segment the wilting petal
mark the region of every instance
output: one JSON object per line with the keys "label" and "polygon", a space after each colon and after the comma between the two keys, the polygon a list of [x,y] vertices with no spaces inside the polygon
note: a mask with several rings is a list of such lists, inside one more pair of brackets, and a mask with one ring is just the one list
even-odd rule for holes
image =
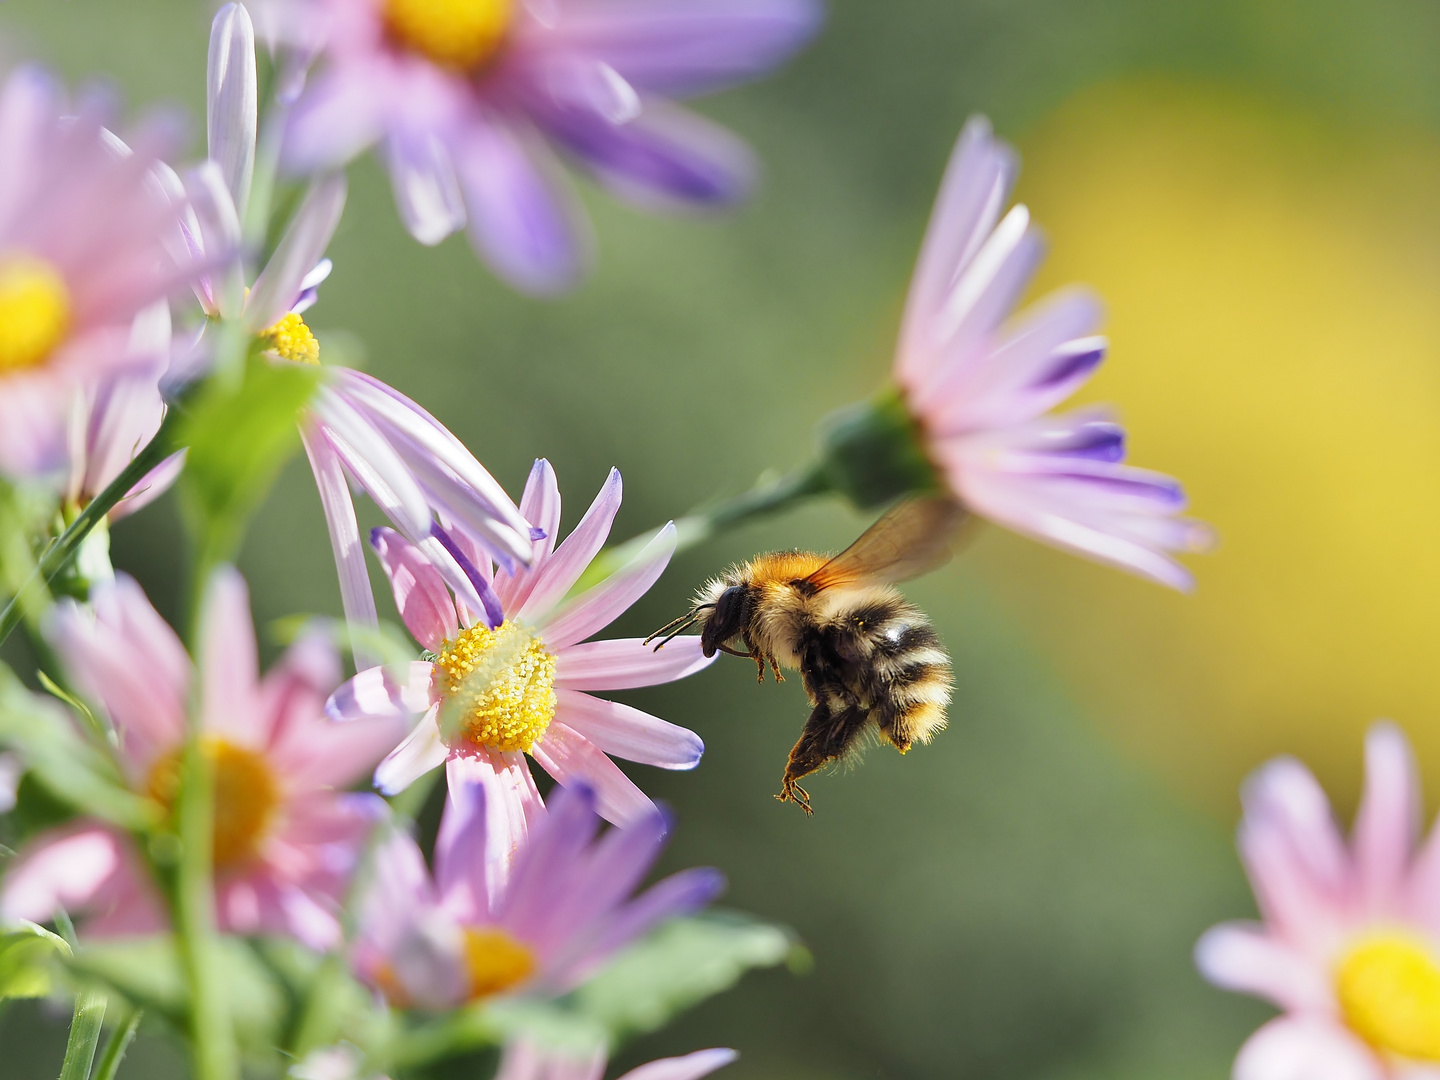
{"label": "wilting petal", "polygon": [[557,688],[557,717],[607,754],[617,757],[667,769],[686,770],[697,766],[704,751],[704,743],[695,733],[624,704],[599,698],[578,691]]}
{"label": "wilting petal", "polygon": [[704,669],[714,662],[718,656],[704,657],[698,635],[674,637],[660,649],[637,638],[611,639],[570,645],[558,651],[555,687],[573,690],[610,691],[658,685],[687,677]]}

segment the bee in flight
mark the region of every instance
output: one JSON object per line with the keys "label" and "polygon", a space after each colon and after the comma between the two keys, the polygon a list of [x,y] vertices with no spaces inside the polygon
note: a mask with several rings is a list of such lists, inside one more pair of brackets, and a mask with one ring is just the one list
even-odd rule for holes
{"label": "bee in flight", "polygon": [[810,815],[810,797],[797,781],[849,752],[871,728],[903,754],[944,728],[952,681],[949,658],[927,618],[890,584],[915,577],[943,563],[965,511],[952,500],[936,497],[909,499],[887,512],[847,549],[835,557],[800,551],[768,553],[733,568],[702,586],[690,611],[650,636],[664,642],[699,622],[704,655],[721,651],[754,659],[762,683],[767,665],[781,681],[780,667],[798,668],[813,710],[789,756],[778,800],[794,802]]}

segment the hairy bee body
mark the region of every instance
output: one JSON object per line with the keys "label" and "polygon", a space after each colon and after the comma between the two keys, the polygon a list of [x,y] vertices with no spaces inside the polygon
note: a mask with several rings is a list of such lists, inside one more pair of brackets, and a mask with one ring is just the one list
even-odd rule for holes
{"label": "hairy bee body", "polygon": [[906,500],[886,514],[839,556],[799,551],[769,553],[732,568],[700,589],[689,611],[653,635],[667,641],[690,625],[701,624],[701,646],[706,657],[724,651],[754,659],[762,682],[767,665],[779,680],[781,666],[799,670],[813,711],[790,754],[778,799],[795,802],[810,813],[809,796],[797,781],[848,753],[872,730],[903,753],[945,727],[952,680],[950,661],[927,617],[889,583],[921,574],[947,559],[950,541],[965,516],[962,507],[944,498]]}

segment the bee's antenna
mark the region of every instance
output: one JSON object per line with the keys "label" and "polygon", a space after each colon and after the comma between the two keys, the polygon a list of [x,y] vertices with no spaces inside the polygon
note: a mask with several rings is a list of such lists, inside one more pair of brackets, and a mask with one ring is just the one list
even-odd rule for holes
{"label": "bee's antenna", "polygon": [[663,637],[655,647],[656,652],[671,640],[700,619],[702,612],[714,607],[713,602],[696,606],[689,612],[666,624],[643,640],[642,644],[648,644],[653,640]]}

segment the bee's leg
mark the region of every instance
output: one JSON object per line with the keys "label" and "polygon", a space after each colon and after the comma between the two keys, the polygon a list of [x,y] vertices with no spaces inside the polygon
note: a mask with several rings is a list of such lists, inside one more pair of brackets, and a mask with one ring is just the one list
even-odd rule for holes
{"label": "bee's leg", "polygon": [[748,655],[757,663],[757,683],[763,683],[765,672],[765,656],[756,646],[747,632],[742,635],[742,639],[748,650]]}
{"label": "bee's leg", "polygon": [[796,802],[808,815],[811,811],[808,793],[797,784],[800,779],[816,771],[843,754],[864,729],[868,719],[864,710],[847,704],[835,712],[823,697],[808,719],[800,738],[792,749],[782,781],[782,792],[775,797],[782,802]]}
{"label": "bee's leg", "polygon": [[785,680],[777,661],[775,657],[771,654],[768,658],[770,668],[777,682],[784,682]]}

